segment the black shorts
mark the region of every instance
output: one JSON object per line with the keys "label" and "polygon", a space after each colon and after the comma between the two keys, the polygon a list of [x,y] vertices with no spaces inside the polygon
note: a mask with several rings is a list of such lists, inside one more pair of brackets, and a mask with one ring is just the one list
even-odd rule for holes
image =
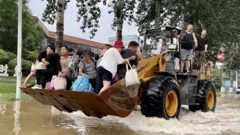
{"label": "black shorts", "polygon": [[101,66],[97,68],[97,76],[96,81],[95,92],[98,93],[99,93],[103,86],[103,81],[110,81],[111,83],[112,79],[112,75],[111,72],[108,71]]}
{"label": "black shorts", "polygon": [[103,66],[101,66],[97,68],[97,74],[101,76],[103,81],[112,81],[112,76],[111,72],[110,72],[102,67]]}

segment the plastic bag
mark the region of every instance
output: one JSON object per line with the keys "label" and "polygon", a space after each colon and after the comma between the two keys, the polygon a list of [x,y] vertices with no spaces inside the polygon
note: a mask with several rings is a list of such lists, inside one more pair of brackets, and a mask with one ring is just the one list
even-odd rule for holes
{"label": "plastic bag", "polygon": [[[138,84],[140,84],[140,82],[138,76],[137,70],[132,68],[132,67],[129,62],[129,60],[127,65],[126,63],[126,68],[127,70],[125,78],[126,87],[131,86]],[[129,70],[128,66],[129,64],[130,68]]]}
{"label": "plastic bag", "polygon": [[81,91],[90,92],[94,92],[94,90],[92,86],[89,82],[89,79],[87,75],[81,75],[83,76],[79,76],[77,80],[72,84],[71,90],[74,91]]}

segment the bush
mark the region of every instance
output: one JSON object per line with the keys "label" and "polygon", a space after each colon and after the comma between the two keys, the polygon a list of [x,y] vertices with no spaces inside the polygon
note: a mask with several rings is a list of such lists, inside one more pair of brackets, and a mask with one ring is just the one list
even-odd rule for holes
{"label": "bush", "polygon": [[16,55],[13,53],[4,51],[3,49],[0,49],[0,64],[4,64],[2,65],[7,64],[8,64],[9,61],[14,59],[15,57],[16,59]]}
{"label": "bush", "polygon": [[[32,64],[33,62],[26,60],[22,59],[22,70],[23,76],[26,76],[30,73]],[[9,72],[10,70],[9,74],[12,74],[12,72],[15,73],[15,71],[14,70],[17,64],[17,59],[16,58],[11,60],[8,62]]]}

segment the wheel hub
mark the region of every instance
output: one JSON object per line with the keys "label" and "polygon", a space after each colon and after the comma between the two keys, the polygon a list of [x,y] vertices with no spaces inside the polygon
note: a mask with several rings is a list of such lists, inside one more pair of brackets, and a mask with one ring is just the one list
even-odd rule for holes
{"label": "wheel hub", "polygon": [[176,92],[174,90],[170,90],[172,91],[169,91],[165,99],[165,109],[168,115],[168,116],[172,117],[176,114],[178,107],[178,98]]}
{"label": "wheel hub", "polygon": [[212,89],[210,90],[209,91],[207,95],[207,102],[209,110],[212,110],[214,106],[214,94]]}

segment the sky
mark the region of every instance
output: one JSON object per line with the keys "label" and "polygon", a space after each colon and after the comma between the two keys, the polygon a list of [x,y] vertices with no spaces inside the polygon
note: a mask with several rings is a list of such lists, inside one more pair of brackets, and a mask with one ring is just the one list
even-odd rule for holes
{"label": "sky", "polygon": [[[69,3],[65,12],[64,30],[64,34],[77,37],[79,38],[88,39],[99,42],[104,43],[109,43],[108,38],[111,37],[115,37],[116,33],[116,32],[112,30],[111,25],[113,21],[113,15],[108,14],[109,8],[102,6],[101,7],[102,13],[99,24],[100,26],[96,35],[93,39],[90,39],[88,33],[82,33],[82,31],[80,28],[81,23],[76,22],[77,16],[77,10],[75,0],[71,0],[71,2]],[[28,4],[29,7],[33,15],[36,16],[41,19],[43,13],[46,6],[46,2],[41,0],[31,0]],[[138,35],[137,26],[136,28],[135,24],[129,25],[126,23],[124,23],[123,30],[123,36],[130,35]],[[46,23],[44,23],[47,28],[51,31],[56,31],[56,29],[55,25],[50,25]]]}

